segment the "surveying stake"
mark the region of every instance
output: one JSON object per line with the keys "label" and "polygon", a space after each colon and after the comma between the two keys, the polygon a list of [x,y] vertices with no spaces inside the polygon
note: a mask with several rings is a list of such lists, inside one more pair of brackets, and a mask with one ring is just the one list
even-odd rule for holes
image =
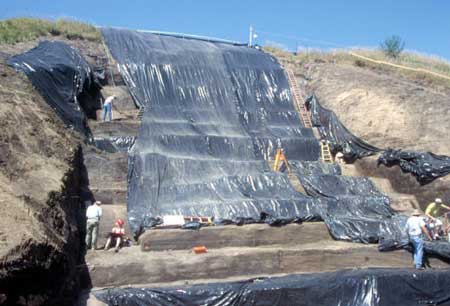
{"label": "surveying stake", "polygon": [[279,169],[283,163],[284,163],[287,169],[288,169],[288,173],[290,173],[290,168],[288,164],[288,161],[284,153],[283,149],[279,148],[278,147],[277,152],[275,158],[275,162],[273,168],[274,171],[279,171]]}

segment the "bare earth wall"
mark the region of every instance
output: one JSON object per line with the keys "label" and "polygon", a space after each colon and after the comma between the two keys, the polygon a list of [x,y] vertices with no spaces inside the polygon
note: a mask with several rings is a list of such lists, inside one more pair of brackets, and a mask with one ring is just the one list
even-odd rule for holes
{"label": "bare earth wall", "polygon": [[0,63],[0,213],[2,220],[0,224],[0,304],[37,305],[64,305],[69,303],[77,291],[78,283],[75,266],[81,261],[81,234],[78,230],[83,214],[82,202],[79,196],[86,183],[80,139],[72,131],[67,129],[61,121],[33,87],[25,76],[18,73],[6,65],[2,57]]}

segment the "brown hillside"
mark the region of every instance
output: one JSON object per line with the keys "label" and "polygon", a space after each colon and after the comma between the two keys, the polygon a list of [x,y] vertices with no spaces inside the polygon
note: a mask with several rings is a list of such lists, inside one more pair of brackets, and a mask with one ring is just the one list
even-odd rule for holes
{"label": "brown hillside", "polygon": [[[423,73],[412,72],[360,60],[344,52],[320,53],[315,52],[295,55],[277,50],[269,49],[284,66],[293,70],[305,96],[315,92],[322,105],[334,111],[342,122],[351,132],[370,143],[381,148],[391,148],[410,150],[427,151],[450,156],[450,138],[448,134],[450,127],[450,81]],[[383,166],[377,167],[375,156],[358,161],[344,168],[344,175],[370,176],[380,189],[392,197],[397,193],[413,195],[422,209],[436,196],[443,197],[445,201],[450,202],[449,176],[436,180],[430,184],[421,187],[412,175],[402,173],[398,167],[387,168]],[[419,67],[428,66],[431,71],[442,73],[442,70],[437,70],[432,59],[415,57],[416,62],[422,63]],[[377,54],[372,52],[372,56]]]}
{"label": "brown hillside", "polygon": [[285,53],[276,53],[276,55],[285,66],[293,68],[304,89],[305,94],[315,93],[322,104],[336,113],[345,126],[357,135],[374,145],[384,148],[388,147],[426,151],[431,151],[438,154],[450,155],[450,138],[448,134],[450,125],[450,81],[433,79],[421,74],[412,74],[388,67],[364,62],[356,58],[346,57],[339,53],[313,57],[305,55],[291,56]]}
{"label": "brown hillside", "polygon": [[9,292],[0,299],[7,298],[7,303],[12,304],[27,300],[27,305],[47,304],[62,305],[63,300],[52,300],[56,297],[70,298],[78,283],[74,281],[75,267],[80,259],[80,240],[82,236],[77,227],[81,219],[81,202],[77,196],[85,183],[80,138],[65,126],[30,83],[26,76],[18,73],[7,65],[4,58],[0,58],[0,154],[0,214],[2,218],[0,225],[0,293]]}

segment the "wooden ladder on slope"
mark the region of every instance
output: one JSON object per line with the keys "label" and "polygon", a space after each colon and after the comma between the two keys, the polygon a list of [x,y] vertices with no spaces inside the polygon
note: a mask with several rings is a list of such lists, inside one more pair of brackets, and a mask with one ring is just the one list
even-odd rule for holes
{"label": "wooden ladder on slope", "polygon": [[333,163],[333,160],[328,142],[324,141],[320,141],[320,144],[322,161],[326,163]]}
{"label": "wooden ladder on slope", "polygon": [[139,111],[137,115],[137,120],[138,118],[141,122],[142,120],[142,119],[144,112],[144,108],[143,106],[139,108]]}
{"label": "wooden ladder on slope", "polygon": [[295,78],[295,76],[292,70],[288,69],[286,69],[287,74],[290,86],[292,90],[293,97],[302,121],[304,126],[307,128],[312,128],[313,126],[312,125],[310,113],[306,108],[300,89]]}

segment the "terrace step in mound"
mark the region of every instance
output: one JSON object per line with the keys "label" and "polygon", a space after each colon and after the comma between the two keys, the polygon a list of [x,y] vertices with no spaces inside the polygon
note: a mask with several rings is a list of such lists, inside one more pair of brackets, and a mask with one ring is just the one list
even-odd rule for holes
{"label": "terrace step in mound", "polygon": [[[139,246],[134,246],[121,249],[119,253],[112,251],[89,251],[86,257],[90,278],[93,287],[120,286],[131,284],[154,284],[159,283],[163,286],[170,286],[172,282],[216,278],[225,279],[239,277],[245,278],[287,273],[299,273],[332,271],[351,268],[374,267],[411,267],[412,263],[411,254],[403,250],[383,253],[378,251],[376,245],[368,245],[338,241],[318,241],[318,242],[287,246],[273,245],[261,247],[231,247],[215,249],[209,249],[207,253],[195,254],[190,249],[173,251],[151,252],[142,252]],[[442,262],[431,259],[430,264],[436,268],[449,267]]]}
{"label": "terrace step in mound", "polygon": [[104,204],[108,205],[109,204],[120,204],[126,202],[127,189],[119,187],[120,188],[96,187],[91,187],[91,190],[94,195],[95,199],[100,201]]}
{"label": "terrace step in mound", "polygon": [[228,247],[253,247],[273,245],[299,245],[321,241],[333,241],[325,224],[321,222],[307,223],[304,224],[291,224],[281,227],[271,227],[265,224],[252,224],[241,226],[234,225],[205,227],[198,230],[174,229],[161,229],[149,230],[140,236],[139,243],[143,251],[189,250],[196,246],[205,246],[209,249]]}

